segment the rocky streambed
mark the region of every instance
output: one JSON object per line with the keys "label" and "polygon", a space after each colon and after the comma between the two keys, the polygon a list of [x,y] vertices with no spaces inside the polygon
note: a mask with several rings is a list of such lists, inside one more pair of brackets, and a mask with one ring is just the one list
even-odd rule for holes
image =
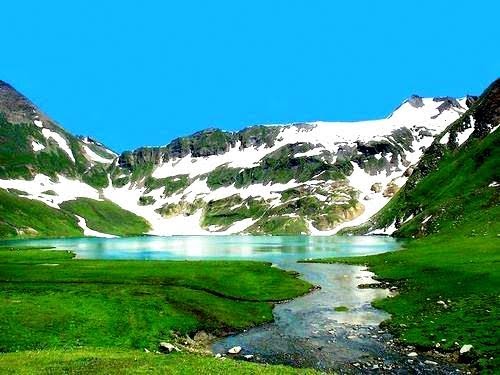
{"label": "rocky streambed", "polygon": [[[285,364],[341,373],[448,374],[466,372],[448,361],[444,357],[440,358],[416,352],[414,348],[401,346],[389,333],[379,327],[380,323],[391,317],[386,312],[372,308],[371,301],[380,298],[390,297],[396,292],[381,288],[359,288],[360,285],[375,284],[374,275],[363,267],[339,264],[323,264],[284,262],[276,265],[281,268],[298,272],[308,281],[321,287],[311,293],[288,302],[276,305],[274,312],[274,322],[250,329],[242,333],[220,339],[212,344],[212,352],[218,356],[227,355],[247,360],[276,364]],[[237,353],[229,354],[230,349],[238,347]]]}

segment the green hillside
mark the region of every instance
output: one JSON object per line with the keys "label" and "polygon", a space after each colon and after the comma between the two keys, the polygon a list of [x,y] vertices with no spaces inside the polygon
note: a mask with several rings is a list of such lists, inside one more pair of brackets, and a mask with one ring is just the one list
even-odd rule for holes
{"label": "green hillside", "polygon": [[78,226],[78,222],[75,216],[67,212],[50,207],[42,202],[22,197],[0,188],[0,238],[23,237],[52,237],[63,236],[67,237],[83,235],[83,230]]}
{"label": "green hillside", "polygon": [[79,198],[75,200],[63,202],[60,207],[64,210],[84,218],[89,228],[100,232],[122,236],[143,234],[149,231],[150,225],[146,220],[128,211],[123,209],[115,203],[108,201],[99,201],[87,198]]}
{"label": "green hillside", "polygon": [[[426,152],[406,185],[381,212],[365,225],[348,231],[356,233],[364,233],[396,223],[396,237],[419,237],[405,244],[404,251],[360,258],[326,259],[321,262],[341,262],[367,265],[382,279],[398,287],[399,294],[392,298],[376,301],[375,305],[391,313],[392,318],[384,324],[404,342],[426,350],[431,349],[456,354],[463,345],[473,345],[473,351],[462,361],[471,362],[484,373],[494,373],[500,366],[500,344],[498,338],[500,327],[500,299],[498,293],[500,289],[500,221],[499,193],[500,169],[500,130],[493,130],[500,123],[500,81],[496,81],[464,116],[449,126]],[[473,124],[474,129],[467,141],[460,146],[457,141],[462,131]]]}

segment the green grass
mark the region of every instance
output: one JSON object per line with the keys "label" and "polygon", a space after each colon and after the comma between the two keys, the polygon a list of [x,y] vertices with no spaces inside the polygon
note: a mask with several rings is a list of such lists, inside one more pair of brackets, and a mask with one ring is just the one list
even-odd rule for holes
{"label": "green grass", "polygon": [[214,225],[218,227],[222,230],[226,229],[236,222],[249,218],[257,219],[263,215],[268,209],[268,204],[262,199],[258,199],[251,197],[244,200],[238,195],[236,194],[229,197],[208,202],[204,208],[201,223],[203,227],[208,227]]}
{"label": "green grass", "polygon": [[166,355],[160,355],[128,350],[79,350],[71,351],[50,350],[39,352],[25,352],[0,354],[0,373],[30,374],[39,373],[62,374],[131,374],[177,374],[181,375],[198,374],[244,374],[248,375],[259,374],[318,374],[315,370],[296,369],[284,366],[277,366],[265,365],[227,359],[223,360],[207,356],[184,353],[178,353]]}
{"label": "green grass", "polygon": [[180,175],[158,179],[151,177],[147,177],[145,181],[145,185],[148,189],[144,193],[148,193],[155,189],[163,187],[164,188],[163,193],[166,196],[170,196],[185,189],[190,183],[188,175]]}
{"label": "green grass", "polygon": [[17,250],[2,248],[0,252],[0,317],[0,352],[28,350],[91,348],[148,349],[155,350],[161,340],[170,340],[172,330],[181,334],[191,333],[203,329],[217,333],[243,329],[272,320],[272,302],[292,298],[308,291],[311,285],[299,279],[292,274],[259,262],[228,262],[216,261],[198,262],[176,261],[130,261],[74,260],[71,252],[33,249]]}
{"label": "green grass", "polygon": [[333,309],[337,312],[345,312],[349,311],[349,308],[345,306],[338,306]]}
{"label": "green grass", "polygon": [[244,231],[258,235],[268,234],[275,235],[293,235],[309,233],[309,229],[307,224],[304,219],[300,217],[280,216],[275,216],[271,217],[264,217]]}
{"label": "green grass", "polygon": [[87,198],[79,198],[75,200],[63,202],[60,206],[62,209],[85,218],[88,227],[94,230],[105,233],[123,236],[144,234],[149,231],[150,227],[146,220],[130,212],[123,209],[114,203],[109,201],[99,201]]}
{"label": "green grass", "polygon": [[39,201],[21,197],[0,188],[0,238],[18,237],[53,237],[60,236],[71,237],[84,235],[82,229],[78,226],[76,218],[70,214],[51,207]]}
{"label": "green grass", "polygon": [[[475,233],[468,226],[462,227],[464,234],[453,232],[408,242],[402,251],[374,256],[350,258],[327,259],[320,262],[340,262],[352,264],[366,264],[379,277],[400,285],[400,293],[396,297],[376,301],[374,305],[390,313],[393,317],[385,323],[391,331],[406,343],[425,348],[435,347],[436,343],[440,344],[442,350],[457,350],[461,345],[472,344],[479,354],[478,363],[483,370],[499,368],[500,346],[498,332],[500,332],[500,298],[498,292],[500,288],[500,259],[498,231],[498,224],[488,233]],[[446,303],[446,308],[437,302],[442,301]]]}
{"label": "green grass", "polygon": [[[462,117],[451,124],[442,134],[449,133],[450,140],[445,146],[436,140],[425,152],[417,167],[405,185],[387,205],[365,225],[345,231],[362,234],[374,228],[386,227],[395,222],[398,228],[395,236],[420,238],[406,243],[404,251],[368,257],[322,260],[326,262],[343,262],[351,264],[366,264],[380,277],[400,286],[400,294],[393,298],[376,301],[374,305],[391,313],[392,319],[385,323],[391,331],[407,343],[424,348],[435,348],[438,343],[441,350],[456,350],[465,344],[473,345],[477,355],[476,364],[485,372],[497,372],[500,367],[500,295],[500,251],[500,190],[491,183],[500,180],[500,130],[491,132],[491,126],[499,122],[500,81],[496,81]],[[459,146],[455,137],[470,124],[472,114],[475,120],[473,133],[465,143]]]}

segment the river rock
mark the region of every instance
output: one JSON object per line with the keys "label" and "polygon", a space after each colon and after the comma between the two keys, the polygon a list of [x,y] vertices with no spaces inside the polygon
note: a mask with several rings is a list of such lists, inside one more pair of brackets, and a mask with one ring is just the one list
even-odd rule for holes
{"label": "river rock", "polygon": [[230,348],[228,351],[229,354],[238,354],[240,353],[242,349],[241,346],[237,346]]}
{"label": "river rock", "polygon": [[179,352],[180,350],[172,344],[167,342],[160,342],[159,347],[160,352],[165,353],[167,354],[173,352],[171,351],[175,351]]}
{"label": "river rock", "polygon": [[466,363],[470,363],[474,360],[476,356],[472,345],[467,344],[462,346],[459,352],[459,358],[460,362]]}
{"label": "river rock", "polygon": [[446,303],[447,302],[445,302],[441,300],[440,300],[436,302],[438,303],[437,304],[441,305],[445,308],[446,308],[448,307]]}
{"label": "river rock", "polygon": [[469,352],[473,349],[473,346],[468,344],[467,345],[463,345],[460,350],[460,354],[465,354]]}
{"label": "river rock", "polygon": [[415,352],[411,352],[406,355],[409,357],[413,357],[411,358],[416,357],[419,355]]}

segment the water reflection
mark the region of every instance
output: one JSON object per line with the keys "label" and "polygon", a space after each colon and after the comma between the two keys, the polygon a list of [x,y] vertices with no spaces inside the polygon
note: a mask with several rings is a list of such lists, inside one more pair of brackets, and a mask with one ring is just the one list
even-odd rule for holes
{"label": "water reflection", "polygon": [[0,245],[8,245],[50,247],[63,250],[71,250],[75,252],[78,258],[95,259],[147,259],[151,260],[170,259],[242,259],[270,261],[276,263],[284,260],[291,261],[307,258],[314,258],[336,256],[351,256],[373,254],[395,250],[400,246],[394,238],[357,236],[347,237],[273,236],[181,236],[163,237],[143,236],[141,237],[111,238],[81,238],[1,241]]}

